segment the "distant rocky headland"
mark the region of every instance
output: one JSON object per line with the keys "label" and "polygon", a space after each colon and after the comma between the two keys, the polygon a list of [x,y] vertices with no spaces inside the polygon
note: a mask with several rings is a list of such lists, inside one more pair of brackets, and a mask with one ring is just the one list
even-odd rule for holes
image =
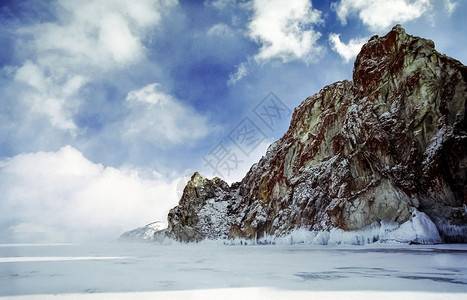
{"label": "distant rocky headland", "polygon": [[187,184],[178,205],[169,212],[167,229],[155,232],[156,239],[169,238],[184,242],[222,239],[227,242],[246,241],[257,243],[299,242],[325,244],[332,243],[364,244],[379,241],[394,241],[417,243],[467,242],[467,122],[465,116],[467,92],[467,68],[460,62],[436,51],[432,41],[407,34],[398,24],[385,37],[373,36],[362,48],[355,61],[352,81],[340,81],[325,87],[318,93],[304,100],[294,111],[289,129],[281,139],[271,145],[260,161],[253,165],[241,182],[229,185],[219,178],[206,179],[196,172]]}

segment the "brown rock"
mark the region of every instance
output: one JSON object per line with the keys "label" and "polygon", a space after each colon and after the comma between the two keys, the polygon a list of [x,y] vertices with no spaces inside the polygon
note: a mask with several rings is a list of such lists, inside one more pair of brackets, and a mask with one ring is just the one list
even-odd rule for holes
{"label": "brown rock", "polygon": [[184,241],[196,241],[206,238],[238,238],[255,239],[265,236],[281,236],[297,228],[306,228],[311,231],[329,231],[335,229],[350,231],[385,223],[400,224],[411,220],[417,210],[429,216],[446,242],[467,242],[467,122],[465,118],[467,91],[467,68],[458,61],[436,52],[432,41],[408,35],[398,24],[384,37],[373,36],[363,47],[355,62],[353,81],[337,82],[326,87],[316,94],[306,99],[295,109],[289,129],[281,139],[270,146],[265,156],[253,166],[242,181],[230,187],[218,178],[207,180],[196,173],[186,187],[179,205],[169,213],[168,236]]}

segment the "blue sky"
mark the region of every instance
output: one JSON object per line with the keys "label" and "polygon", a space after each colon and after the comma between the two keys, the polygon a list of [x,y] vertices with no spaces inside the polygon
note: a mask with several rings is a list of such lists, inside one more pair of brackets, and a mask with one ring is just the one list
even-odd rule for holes
{"label": "blue sky", "polygon": [[354,58],[363,43],[375,34],[383,35],[400,22],[408,33],[432,39],[438,50],[465,63],[467,3],[460,0],[341,0],[337,1],[275,0],[208,0],[204,1],[146,0],[135,2],[121,0],[45,1],[20,0],[0,2],[0,102],[0,210],[5,212],[0,220],[0,241],[47,240],[61,241],[114,236],[124,230],[157,220],[164,220],[168,209],[176,204],[183,182],[182,176],[198,171],[207,176],[220,176],[230,182],[241,179],[250,166],[264,154],[269,144],[281,137],[288,127],[291,111],[304,99],[328,84],[351,77]]}

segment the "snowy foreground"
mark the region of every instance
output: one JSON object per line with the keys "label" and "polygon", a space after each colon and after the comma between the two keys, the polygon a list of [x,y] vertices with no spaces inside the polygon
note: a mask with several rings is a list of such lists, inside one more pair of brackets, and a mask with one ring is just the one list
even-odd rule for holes
{"label": "snowy foreground", "polygon": [[23,299],[190,299],[236,299],[240,297],[247,299],[297,299],[315,297],[320,299],[353,298],[403,299],[410,298],[437,299],[467,299],[467,245],[433,245],[375,244],[363,246],[307,246],[303,245],[275,246],[231,246],[198,244],[180,245],[130,244],[117,243],[111,244],[12,245],[0,245],[0,298]]}

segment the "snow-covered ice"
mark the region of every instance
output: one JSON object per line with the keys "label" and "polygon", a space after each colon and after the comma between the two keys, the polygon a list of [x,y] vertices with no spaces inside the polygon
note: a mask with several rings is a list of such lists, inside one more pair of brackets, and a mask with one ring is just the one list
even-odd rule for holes
{"label": "snow-covered ice", "polygon": [[411,245],[395,243],[377,243],[363,246],[281,245],[260,245],[236,246],[211,244],[174,244],[170,245],[113,243],[109,244],[5,245],[0,245],[0,297],[16,299],[97,299],[107,298],[112,299],[191,299],[247,298],[265,299],[306,298],[315,297],[328,299],[353,297],[390,299],[397,298],[452,299],[467,298],[467,245]]}

